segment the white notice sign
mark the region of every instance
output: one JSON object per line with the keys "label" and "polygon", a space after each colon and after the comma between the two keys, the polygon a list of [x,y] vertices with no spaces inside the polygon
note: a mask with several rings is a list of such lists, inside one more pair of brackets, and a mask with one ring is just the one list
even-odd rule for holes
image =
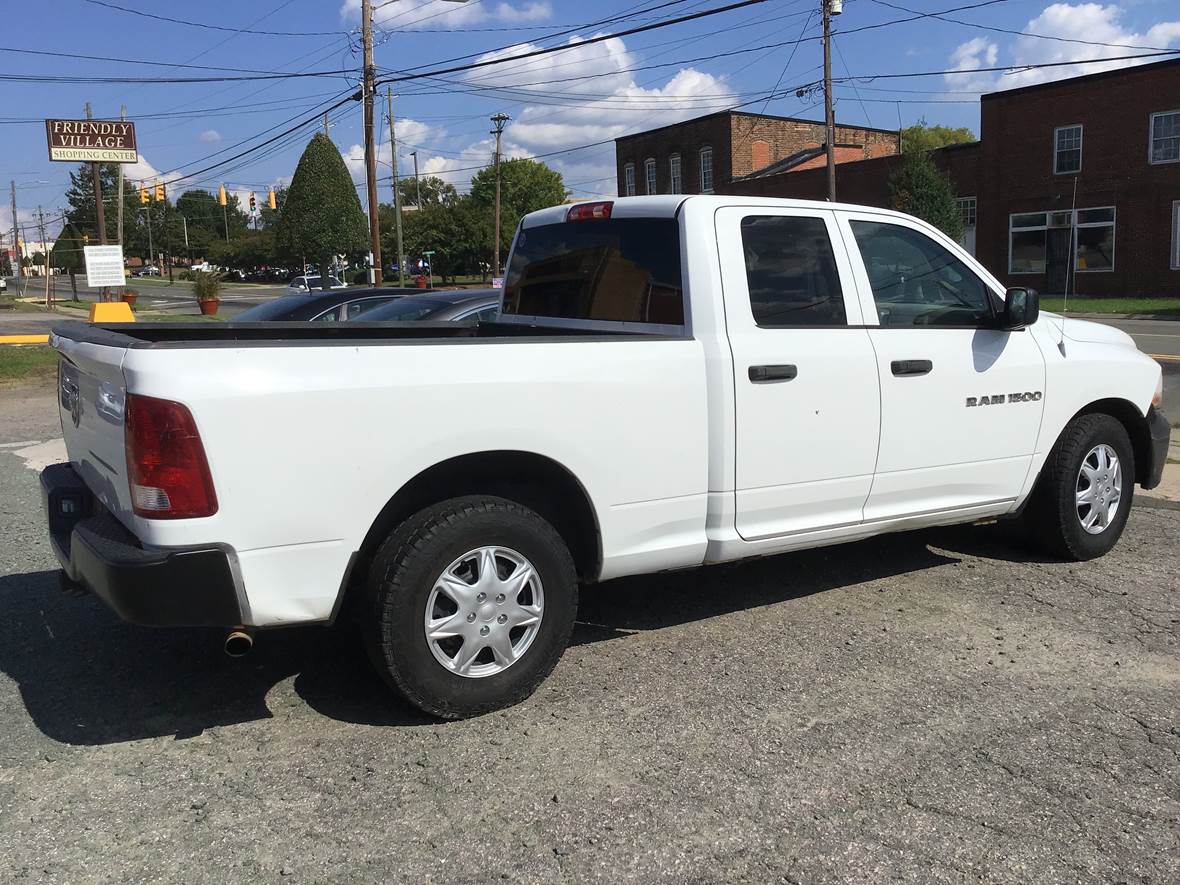
{"label": "white notice sign", "polygon": [[87,285],[93,287],[122,286],[126,284],[122,249],[121,245],[84,246]]}

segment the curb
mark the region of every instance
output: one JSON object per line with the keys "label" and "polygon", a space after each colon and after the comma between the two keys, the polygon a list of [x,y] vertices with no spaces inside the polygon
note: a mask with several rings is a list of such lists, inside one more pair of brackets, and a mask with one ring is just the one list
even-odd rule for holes
{"label": "curb", "polygon": [[30,335],[6,335],[0,336],[0,345],[40,345],[47,344],[49,340],[49,335],[28,334]]}

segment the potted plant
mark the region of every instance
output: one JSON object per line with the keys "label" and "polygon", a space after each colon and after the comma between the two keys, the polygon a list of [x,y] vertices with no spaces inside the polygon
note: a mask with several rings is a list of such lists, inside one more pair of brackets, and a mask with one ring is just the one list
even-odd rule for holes
{"label": "potted plant", "polygon": [[138,293],[137,290],[126,288],[122,291],[121,300],[134,308],[138,297]]}
{"label": "potted plant", "polygon": [[222,281],[217,274],[206,272],[194,272],[193,277],[193,292],[198,302],[202,315],[216,315],[219,304],[219,294],[222,287]]}

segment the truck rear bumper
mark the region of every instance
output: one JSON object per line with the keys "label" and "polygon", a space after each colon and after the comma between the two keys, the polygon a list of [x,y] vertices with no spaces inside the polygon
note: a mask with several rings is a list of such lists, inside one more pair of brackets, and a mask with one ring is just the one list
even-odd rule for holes
{"label": "truck rear bumper", "polygon": [[1169,422],[1161,411],[1153,407],[1149,407],[1147,418],[1148,426],[1151,442],[1151,462],[1146,479],[1142,484],[1143,489],[1153,489],[1160,484],[1169,449],[1171,429]]}
{"label": "truck rear bumper", "polygon": [[244,622],[228,554],[218,547],[166,550],[145,550],[137,537],[97,504],[91,492],[69,464],[51,465],[40,474],[51,543],[67,579],[92,591],[127,622],[151,626],[238,626]]}

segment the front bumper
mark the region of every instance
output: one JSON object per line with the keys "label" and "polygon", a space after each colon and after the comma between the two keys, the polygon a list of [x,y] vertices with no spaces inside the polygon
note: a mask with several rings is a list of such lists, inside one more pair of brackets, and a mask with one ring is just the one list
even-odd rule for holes
{"label": "front bumper", "polygon": [[1147,417],[1148,427],[1151,444],[1151,459],[1149,472],[1141,486],[1145,489],[1153,489],[1160,484],[1169,449],[1171,429],[1169,422],[1161,411],[1152,406],[1148,411]]}
{"label": "front bumper", "polygon": [[42,489],[52,546],[67,579],[90,590],[112,608],[124,621],[148,626],[237,626],[244,623],[228,555],[218,547],[146,551],[137,537],[104,510],[69,463],[49,466],[41,474]]}

